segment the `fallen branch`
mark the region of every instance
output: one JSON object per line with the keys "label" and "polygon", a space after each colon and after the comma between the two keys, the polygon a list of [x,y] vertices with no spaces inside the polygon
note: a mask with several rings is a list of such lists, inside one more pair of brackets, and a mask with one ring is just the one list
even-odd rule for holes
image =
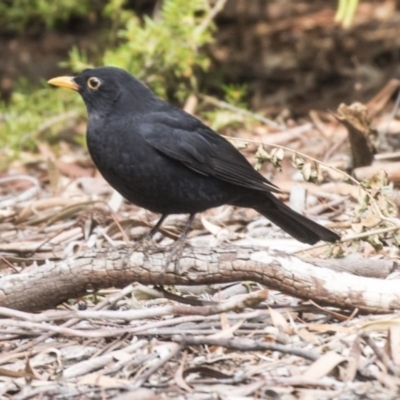
{"label": "fallen branch", "polygon": [[19,274],[10,275],[0,279],[0,306],[27,311],[36,311],[54,307],[67,299],[79,297],[106,287],[123,287],[132,282],[139,282],[145,285],[195,285],[244,281],[255,281],[268,287],[299,298],[315,300],[319,304],[328,305],[350,309],[358,308],[361,312],[389,312],[400,308],[400,299],[397,280],[387,280],[361,277],[317,267],[294,256],[280,252],[253,247],[238,247],[230,244],[216,248],[195,248],[187,246],[184,250],[178,267],[172,264],[164,270],[165,248],[150,248],[144,253],[123,248],[117,250],[89,251],[65,261],[30,268]]}

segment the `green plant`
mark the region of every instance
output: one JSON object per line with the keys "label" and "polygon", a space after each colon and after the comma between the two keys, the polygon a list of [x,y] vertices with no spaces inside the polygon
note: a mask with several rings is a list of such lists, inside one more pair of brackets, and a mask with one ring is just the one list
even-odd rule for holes
{"label": "green plant", "polygon": [[[99,57],[100,63],[104,65],[113,65],[127,70],[140,79],[144,80],[160,96],[166,98],[171,91],[180,100],[185,99],[189,93],[197,88],[196,69],[207,71],[210,65],[210,60],[201,50],[203,46],[212,42],[213,38],[212,33],[214,28],[211,15],[211,9],[207,0],[164,0],[158,15],[153,19],[145,15],[142,22],[132,11],[122,10],[123,0],[110,0],[105,9],[105,14],[111,18],[112,22],[109,45],[104,54]],[[82,54],[75,50],[70,55],[69,65],[74,69],[81,70],[84,63]],[[118,30],[115,25],[123,25]]]}
{"label": "green plant", "polygon": [[31,86],[25,81],[21,81],[13,92],[9,105],[0,104],[0,130],[2,133],[0,136],[0,148],[4,149],[6,148],[10,149],[12,153],[22,150],[32,150],[36,148],[38,140],[45,135],[50,135],[55,134],[59,130],[61,126],[65,125],[65,121],[70,119],[72,108],[77,106],[80,101],[77,97],[67,91],[57,91],[50,88],[48,86],[33,90]]}
{"label": "green plant", "polygon": [[58,21],[64,21],[73,16],[82,16],[87,15],[95,3],[94,0],[68,0],[58,1],[36,0],[6,0],[0,2],[0,26],[4,29],[9,29],[21,31],[28,26],[45,26],[52,29]]}
{"label": "green plant", "polygon": [[337,9],[335,17],[335,22],[341,25],[344,29],[350,28],[353,22],[355,14],[357,10],[359,4],[359,0],[339,0]]}
{"label": "green plant", "polygon": [[[212,9],[208,0],[163,0],[161,8],[153,19],[147,16],[141,19],[131,10],[124,8],[127,0],[102,0],[104,17],[109,23],[109,27],[99,39],[97,53],[86,54],[76,46],[70,51],[69,60],[63,64],[78,72],[93,65],[114,65],[125,69],[146,82],[162,98],[174,98],[182,102],[192,93],[197,91],[197,70],[207,71],[210,65],[210,60],[202,48],[213,41],[213,18],[226,0],[218,0]],[[0,127],[3,133],[0,137],[0,146],[13,152],[23,149],[36,149],[38,139],[48,138],[62,126],[63,116],[68,115],[68,111],[75,107],[83,114],[84,110],[78,97],[66,91],[54,91],[46,85],[41,89],[30,86],[25,82],[20,82],[14,91],[8,106],[3,105],[4,111],[0,111],[1,116]],[[48,13],[47,25],[51,26],[56,20],[66,18],[72,13],[77,14],[85,13],[93,4],[93,0],[83,0],[76,8],[72,9],[77,0],[69,0],[56,7],[53,3],[42,0],[33,0],[27,17],[31,15]],[[208,115],[213,127],[217,128],[245,122],[246,118],[235,111],[216,109]],[[244,107],[247,88],[242,85],[222,85],[225,99],[237,107]],[[8,12],[15,12],[14,22],[22,25],[27,23],[19,13],[27,5],[24,0],[15,0],[14,6]],[[1,3],[0,9],[5,5]]]}
{"label": "green plant", "polygon": [[[222,102],[213,100],[212,98],[206,97],[206,102],[211,103],[217,106],[211,110],[207,110],[201,114],[210,122],[210,126],[215,130],[219,130],[229,126],[244,125],[252,120],[238,111],[238,110],[247,108],[245,100],[248,89],[247,85],[241,84],[226,84],[221,86],[224,93],[224,101]],[[230,108],[217,107],[222,103],[227,104]]]}

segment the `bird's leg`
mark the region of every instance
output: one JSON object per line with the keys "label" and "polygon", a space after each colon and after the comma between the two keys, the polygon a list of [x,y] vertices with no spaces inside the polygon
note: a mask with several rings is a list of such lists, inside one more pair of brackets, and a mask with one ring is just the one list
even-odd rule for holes
{"label": "bird's leg", "polygon": [[195,217],[195,214],[190,214],[189,218],[183,230],[181,235],[177,240],[173,246],[169,254],[166,259],[165,266],[166,269],[175,256],[177,261],[182,252],[186,237]]}
{"label": "bird's leg", "polygon": [[[157,282],[155,287],[162,286],[162,281],[166,271],[169,265],[173,258],[177,256],[177,257],[181,255],[183,248],[184,243],[189,230],[196,214],[190,214],[189,218],[180,236],[176,241],[172,247],[170,252],[167,257],[164,264],[164,268],[155,281]],[[174,272],[176,272],[176,264],[177,259],[176,258]]]}
{"label": "bird's leg", "polygon": [[150,245],[150,241],[154,235],[159,229],[161,225],[168,215],[169,214],[162,214],[160,218],[154,226],[147,232],[139,238],[136,242],[131,248],[128,253],[128,257],[129,257],[133,254],[132,253],[140,249],[141,245],[142,246],[142,250],[145,257],[146,259],[148,256],[148,249]]}
{"label": "bird's leg", "polygon": [[157,232],[164,221],[168,215],[166,214],[162,214],[162,215],[155,225],[147,232],[143,235],[137,240],[136,245],[139,245],[151,239]]}
{"label": "bird's leg", "polygon": [[169,214],[162,214],[162,215],[158,221],[145,236],[143,239],[152,238],[154,235],[159,229],[162,224],[168,215]]}

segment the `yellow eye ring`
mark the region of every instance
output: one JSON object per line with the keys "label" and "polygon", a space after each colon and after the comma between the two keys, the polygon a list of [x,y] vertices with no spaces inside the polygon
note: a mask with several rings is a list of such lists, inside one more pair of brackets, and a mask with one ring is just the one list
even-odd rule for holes
{"label": "yellow eye ring", "polygon": [[90,89],[96,90],[100,87],[101,83],[101,81],[99,79],[95,77],[92,77],[87,80],[87,84]]}

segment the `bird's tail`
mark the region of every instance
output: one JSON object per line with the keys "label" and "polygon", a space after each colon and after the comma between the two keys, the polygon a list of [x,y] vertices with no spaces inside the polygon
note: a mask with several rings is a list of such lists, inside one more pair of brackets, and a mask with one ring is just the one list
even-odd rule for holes
{"label": "bird's tail", "polygon": [[320,240],[328,242],[334,242],[340,240],[340,236],[326,228],[298,213],[276,199],[272,204],[268,200],[265,204],[257,205],[258,206],[253,208],[290,235],[301,242],[310,244],[314,244]]}

